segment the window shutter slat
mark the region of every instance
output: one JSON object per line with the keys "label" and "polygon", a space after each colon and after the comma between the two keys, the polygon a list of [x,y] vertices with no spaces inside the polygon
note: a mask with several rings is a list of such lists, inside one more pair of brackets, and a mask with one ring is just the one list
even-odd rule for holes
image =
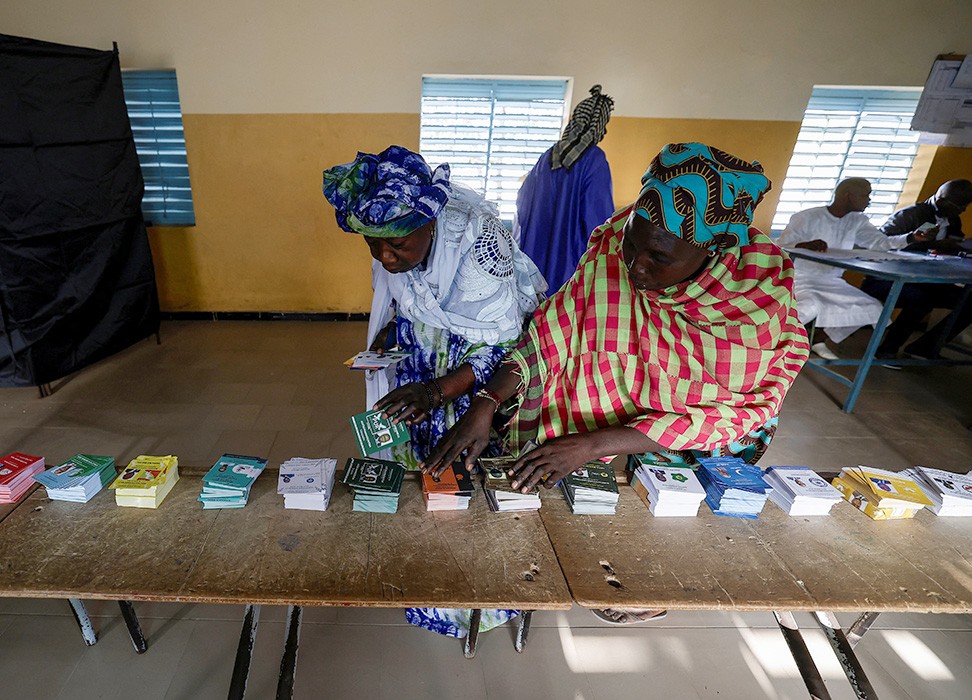
{"label": "window shutter slat", "polygon": [[507,79],[423,77],[420,151],[433,168],[441,163],[450,163],[453,180],[483,193],[498,206],[502,218],[510,222],[515,212],[515,201],[520,182],[546,150],[559,139],[562,127],[567,81],[562,79]]}
{"label": "window shutter slat", "polygon": [[195,220],[177,81],[175,70],[123,70],[122,75],[123,85],[128,113],[145,186],[145,191],[142,201],[142,211],[147,224],[155,226],[190,226],[195,224]]}
{"label": "window shutter slat", "polygon": [[828,204],[838,181],[849,177],[865,177],[871,182],[873,190],[872,201],[866,213],[873,224],[880,226],[893,211],[906,181],[918,146],[918,133],[910,131],[910,122],[917,106],[920,89],[872,89],[825,87],[814,87],[804,117],[780,196],[780,202],[771,226],[774,232],[782,232],[793,213],[810,207]]}

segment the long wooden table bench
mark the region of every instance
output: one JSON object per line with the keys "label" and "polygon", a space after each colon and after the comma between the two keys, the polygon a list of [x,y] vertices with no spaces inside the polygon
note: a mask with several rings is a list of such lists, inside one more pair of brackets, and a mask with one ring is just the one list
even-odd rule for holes
{"label": "long wooden table bench", "polygon": [[[566,610],[573,602],[538,513],[489,513],[484,497],[474,498],[468,511],[426,513],[418,481],[406,480],[397,514],[352,513],[352,495],[342,486],[337,487],[327,512],[284,510],[273,472],[257,480],[244,509],[204,510],[198,500],[203,472],[186,471],[157,511],[118,507],[107,489],[85,505],[48,500],[41,489],[24,499],[0,524],[0,596],[138,601],[247,604],[230,696],[242,696],[261,604],[288,605],[289,629],[279,688],[282,697],[292,690],[301,606],[412,607],[470,608],[475,612],[466,645],[467,657],[475,653],[480,609]],[[526,641],[530,615],[524,614],[519,624],[518,651]]]}
{"label": "long wooden table bench", "polygon": [[[632,489],[622,486],[617,515],[581,516],[571,514],[563,498],[554,493],[545,498],[540,513],[575,602],[586,608],[767,611],[775,614],[812,695],[823,698],[829,696],[796,627],[792,612],[811,611],[827,634],[861,698],[875,696],[852,650],[879,612],[971,613],[972,605],[972,521],[967,518],[940,518],[922,511],[912,520],[875,522],[845,502],[836,503],[828,517],[791,517],[769,502],[757,520],[716,516],[703,504],[696,518],[654,518]],[[846,635],[838,626],[832,612],[865,612]]]}

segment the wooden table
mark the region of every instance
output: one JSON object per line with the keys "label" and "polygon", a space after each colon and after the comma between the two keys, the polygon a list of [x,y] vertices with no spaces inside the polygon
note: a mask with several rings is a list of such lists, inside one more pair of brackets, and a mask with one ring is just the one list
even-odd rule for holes
{"label": "wooden table", "polygon": [[[874,696],[851,650],[880,611],[972,613],[972,522],[967,518],[940,518],[923,511],[913,520],[875,522],[843,501],[834,506],[829,517],[790,517],[772,503],[767,503],[758,521],[716,516],[703,504],[697,518],[654,518],[630,487],[623,486],[616,516],[573,516],[562,498],[549,494],[540,513],[575,601],[586,608],[770,611],[776,615],[812,694],[829,697],[792,620],[793,611],[813,611],[841,657],[863,697]],[[868,611],[845,636],[831,612]]]}
{"label": "wooden table", "polygon": [[[118,507],[107,488],[86,505],[48,500],[41,489],[27,498],[0,523],[0,596],[140,601],[247,604],[232,689],[242,696],[261,604],[288,605],[291,641],[286,647],[280,682],[292,685],[301,606],[426,607],[473,608],[473,631],[467,638],[467,655],[474,654],[479,611],[483,608],[566,610],[573,601],[538,513],[491,513],[479,493],[468,511],[426,513],[418,480],[406,479],[397,514],[352,513],[350,491],[338,484],[327,512],[285,510],[272,472],[257,480],[244,509],[203,510],[198,500],[203,471],[182,470],[182,477],[157,511]],[[521,621],[518,650],[525,641],[529,615]]]}
{"label": "wooden table", "polygon": [[271,473],[258,480],[244,509],[203,510],[197,499],[201,487],[200,474],[185,473],[158,510],[117,507],[107,488],[86,505],[48,500],[41,489],[29,497],[0,524],[0,596],[64,598],[70,596],[116,600],[213,603],[253,603],[404,608],[409,606],[486,607],[563,610],[571,607],[569,592],[537,513],[489,513],[484,498],[474,498],[469,511],[426,513],[418,481],[406,480],[397,514],[352,513],[350,493],[340,484],[327,512],[285,510]]}

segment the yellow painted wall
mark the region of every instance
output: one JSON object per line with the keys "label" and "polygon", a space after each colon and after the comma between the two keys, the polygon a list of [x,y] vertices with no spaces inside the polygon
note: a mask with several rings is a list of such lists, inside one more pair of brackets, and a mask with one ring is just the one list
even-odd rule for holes
{"label": "yellow painted wall", "polygon": [[[922,201],[932,195],[942,183],[954,179],[967,179],[972,180],[972,148],[937,147],[926,178],[916,201]],[[962,227],[968,237],[972,233],[972,206],[962,216]]]}
{"label": "yellow painted wall", "polygon": [[601,145],[606,154],[611,167],[616,203],[620,205],[634,201],[640,190],[640,180],[652,157],[668,142],[699,141],[716,146],[740,158],[760,161],[774,186],[758,207],[754,221],[756,227],[768,232],[778,201],[781,187],[800,128],[800,122],[780,121],[694,119],[662,119],[619,117],[610,119],[607,135]]}
{"label": "yellow painted wall", "polygon": [[[357,114],[295,115],[289,114],[211,115],[185,115],[186,137],[197,222],[193,228],[157,228],[150,231],[162,307],[166,311],[270,311],[357,312],[370,309],[370,257],[361,238],[341,231],[321,193],[321,171],[328,166],[353,159],[357,150],[377,152],[393,142],[417,150],[419,129],[418,114]],[[716,145],[738,156],[761,161],[775,186],[757,211],[756,225],[767,231],[800,123],[720,120],[641,119],[620,117],[612,119],[603,146],[611,165],[618,206],[634,200],[640,188],[640,179],[652,156],[668,141],[699,140]]]}
{"label": "yellow painted wall", "polygon": [[369,252],[360,237],[340,231],[321,191],[322,169],[354,158],[357,150],[377,151],[392,143],[418,150],[419,115],[397,114],[330,114],[326,115],[256,114],[252,115],[186,115],[184,121],[197,224],[190,228],[157,228],[150,231],[162,309],[170,311],[368,311],[371,305]]}

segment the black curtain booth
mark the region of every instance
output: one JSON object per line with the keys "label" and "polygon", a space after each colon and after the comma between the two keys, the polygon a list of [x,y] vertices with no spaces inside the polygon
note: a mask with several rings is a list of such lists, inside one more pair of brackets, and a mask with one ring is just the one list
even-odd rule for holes
{"label": "black curtain booth", "polygon": [[140,206],[144,185],[124,99],[118,53],[55,44],[0,34],[0,386],[44,385],[106,357],[159,331],[159,311],[153,264]]}

